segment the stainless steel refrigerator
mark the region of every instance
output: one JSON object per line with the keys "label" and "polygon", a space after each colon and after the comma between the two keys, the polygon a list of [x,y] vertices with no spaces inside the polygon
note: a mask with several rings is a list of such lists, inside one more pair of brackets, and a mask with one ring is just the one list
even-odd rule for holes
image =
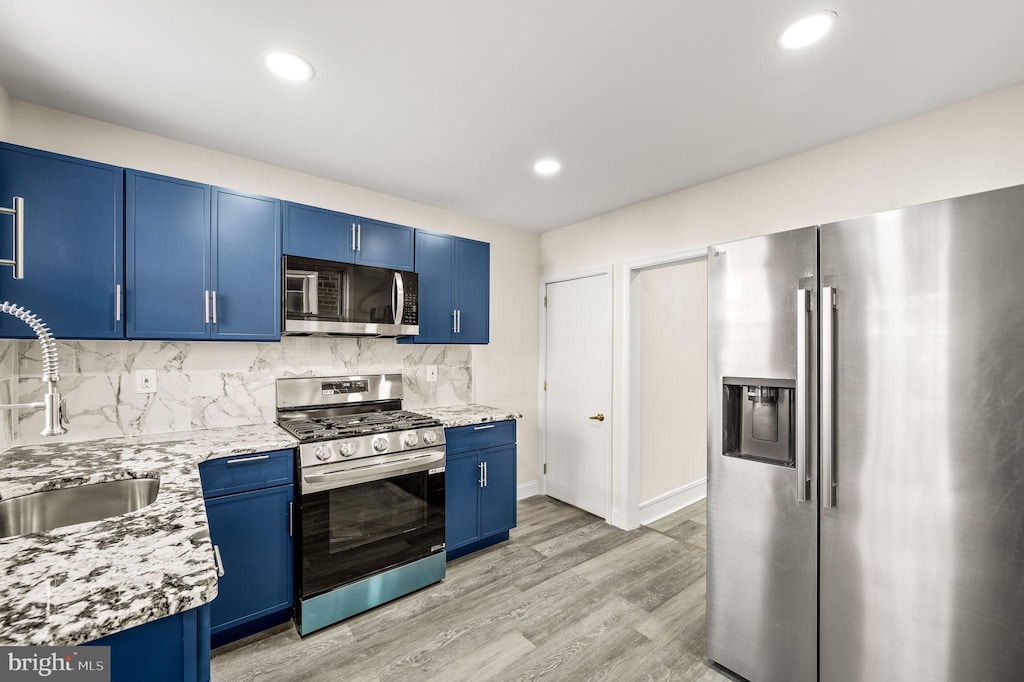
{"label": "stainless steel refrigerator", "polygon": [[709,389],[708,460],[708,658],[755,682],[1024,680],[1024,187],[1014,187],[714,246],[708,256]]}

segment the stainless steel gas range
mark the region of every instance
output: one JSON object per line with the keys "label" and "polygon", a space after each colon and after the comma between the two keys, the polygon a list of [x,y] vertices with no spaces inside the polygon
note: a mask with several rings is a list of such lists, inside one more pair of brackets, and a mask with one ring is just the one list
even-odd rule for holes
{"label": "stainless steel gas range", "polygon": [[443,426],[436,419],[402,410],[402,379],[400,374],[290,378],[277,380],[277,423],[300,441],[298,463],[299,501],[297,542],[296,621],[302,636],[440,580],[445,577],[445,443]]}

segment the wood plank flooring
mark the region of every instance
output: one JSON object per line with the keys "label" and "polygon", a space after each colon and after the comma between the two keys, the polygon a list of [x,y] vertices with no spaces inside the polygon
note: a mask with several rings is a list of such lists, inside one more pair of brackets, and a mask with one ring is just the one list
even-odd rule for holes
{"label": "wood plank flooring", "polygon": [[290,624],[215,650],[212,661],[212,681],[311,681],[472,680],[737,680],[705,659],[705,505],[701,502],[632,532],[606,525],[601,519],[547,497],[538,496],[519,502],[519,524],[509,542],[449,563],[445,581],[301,639]]}

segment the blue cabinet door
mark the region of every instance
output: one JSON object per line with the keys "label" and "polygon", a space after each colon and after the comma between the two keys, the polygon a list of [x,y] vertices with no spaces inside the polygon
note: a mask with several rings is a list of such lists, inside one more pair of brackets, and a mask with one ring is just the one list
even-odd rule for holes
{"label": "blue cabinet door", "polygon": [[126,287],[127,337],[137,339],[207,339],[210,334],[207,301],[210,288],[210,246],[211,190],[209,185],[129,170],[126,174]]}
{"label": "blue cabinet door", "polygon": [[162,618],[83,644],[87,646],[109,646],[111,655],[110,682],[137,682],[142,679],[151,682],[210,682],[210,632],[209,605],[204,606]]}
{"label": "blue cabinet door", "polygon": [[414,339],[416,343],[450,343],[453,337],[454,325],[453,311],[454,259],[454,246],[456,238],[450,235],[439,234],[417,230],[415,236],[416,270],[419,276],[419,333]]}
{"label": "blue cabinet door", "polygon": [[247,622],[290,608],[293,600],[293,562],[291,528],[291,506],[293,502],[293,485],[286,485],[207,499],[206,504],[212,542],[218,547],[224,575],[219,579],[217,598],[212,602],[211,631],[215,634]]}
{"label": "blue cabinet door", "polygon": [[414,258],[414,230],[410,227],[359,217],[358,222],[356,262],[366,265],[412,271],[415,265]]}
{"label": "blue cabinet door", "polygon": [[454,299],[459,318],[458,330],[454,340],[459,343],[485,344],[489,342],[489,261],[490,247],[488,243],[461,238],[455,241],[455,265],[456,271]]}
{"label": "blue cabinet door", "polygon": [[356,220],[353,216],[328,210],[284,201],[283,208],[284,219],[283,226],[283,254],[343,262],[355,262],[355,226]]}
{"label": "blue cabinet door", "polygon": [[480,491],[480,536],[485,537],[508,530],[516,525],[516,445],[507,445],[485,450],[479,454],[480,460],[485,466],[485,484]]}
{"label": "blue cabinet door", "polygon": [[399,339],[398,343],[450,343],[485,344],[489,342],[489,263],[490,247],[488,243],[416,229],[415,238],[415,269],[419,276],[419,335]]}
{"label": "blue cabinet door", "polygon": [[480,477],[479,458],[475,451],[446,457],[445,482],[445,500],[446,550],[450,551],[479,539],[479,486]]}
{"label": "blue cabinet door", "polygon": [[[46,323],[56,338],[114,339],[123,337],[124,329],[119,296],[123,279],[123,169],[106,165],[7,144],[0,144],[0,205],[11,209],[14,195],[25,199],[24,238],[24,280],[14,280],[12,268],[0,266],[0,300],[8,300],[30,310]],[[0,337],[34,337],[28,326],[9,315],[0,315]],[[0,258],[12,259],[13,217],[0,215]]]}
{"label": "blue cabinet door", "polygon": [[270,198],[245,194],[221,188],[213,188],[212,251],[212,299],[216,306],[211,310],[212,338],[220,340],[279,340],[281,326],[281,281],[280,266],[281,220],[280,201]]}

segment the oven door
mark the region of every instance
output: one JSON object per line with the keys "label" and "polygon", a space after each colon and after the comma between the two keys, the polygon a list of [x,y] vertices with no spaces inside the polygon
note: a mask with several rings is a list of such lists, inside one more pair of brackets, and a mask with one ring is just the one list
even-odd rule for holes
{"label": "oven door", "polygon": [[302,472],[300,511],[300,540],[299,583],[300,596],[305,599],[380,572],[427,557],[444,549],[445,536],[444,449],[378,457],[311,468]]}

